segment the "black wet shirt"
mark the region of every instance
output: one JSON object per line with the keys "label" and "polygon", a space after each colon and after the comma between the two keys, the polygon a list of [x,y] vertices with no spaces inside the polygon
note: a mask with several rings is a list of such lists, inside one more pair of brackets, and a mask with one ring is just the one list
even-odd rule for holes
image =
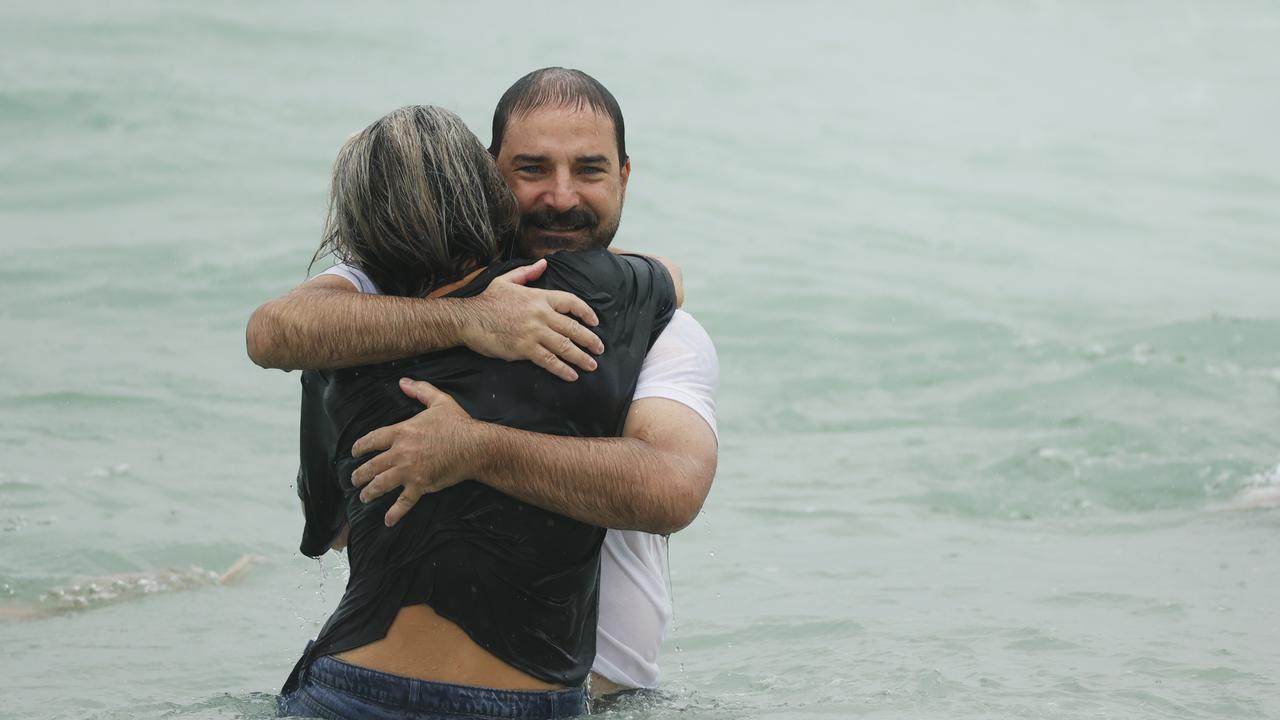
{"label": "black wet shirt", "polygon": [[[605,530],[519,501],[473,480],[422,497],[394,528],[385,527],[383,517],[399,493],[394,491],[367,504],[361,503],[350,476],[369,457],[351,458],[353,443],[372,430],[408,419],[424,408],[399,390],[400,377],[426,380],[453,397],[473,418],[529,431],[566,436],[601,437],[620,435],[645,355],[674,312],[674,289],[665,268],[651,259],[593,250],[551,255],[546,273],[534,286],[569,291],[589,303],[601,322],[595,330],[607,348],[595,371],[581,373],[577,382],[564,382],[531,363],[496,360],[457,348],[399,361],[335,371],[307,371],[302,376],[301,459],[297,488],[307,517],[300,550],[312,558],[324,554],[346,521],[351,526],[347,549],[352,573],[342,600],[286,683],[284,692],[296,687],[300,671],[317,657],[343,652],[383,638],[401,606],[423,603],[462,628],[477,644],[511,665],[543,681],[573,686],[583,683],[593,661],[598,610],[599,554]],[[493,278],[527,261],[513,261],[492,266],[449,298],[479,295]]]}

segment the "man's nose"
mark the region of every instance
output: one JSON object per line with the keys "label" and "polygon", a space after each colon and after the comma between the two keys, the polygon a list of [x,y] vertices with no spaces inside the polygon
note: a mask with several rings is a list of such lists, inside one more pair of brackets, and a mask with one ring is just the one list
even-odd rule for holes
{"label": "man's nose", "polygon": [[544,194],[543,202],[557,211],[562,212],[574,208],[580,204],[579,198],[573,178],[569,173],[562,172],[556,174],[551,185]]}

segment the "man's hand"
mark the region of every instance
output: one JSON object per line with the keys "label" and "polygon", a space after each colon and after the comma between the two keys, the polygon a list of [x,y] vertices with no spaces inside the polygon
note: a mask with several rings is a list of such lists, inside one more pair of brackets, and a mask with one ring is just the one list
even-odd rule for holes
{"label": "man's hand", "polygon": [[483,355],[508,361],[529,360],[565,381],[575,381],[579,376],[571,365],[585,371],[596,370],[597,362],[588,352],[598,355],[604,352],[603,341],[586,327],[598,325],[598,319],[588,304],[571,293],[521,287],[544,273],[548,264],[544,259],[497,277],[473,302],[471,321],[462,326],[462,340],[468,348]]}
{"label": "man's hand", "polygon": [[352,455],[356,457],[379,452],[352,474],[352,484],[361,489],[360,500],[367,503],[402,485],[404,490],[385,515],[385,526],[391,527],[404,517],[423,495],[445,489],[466,479],[460,462],[470,448],[465,436],[465,428],[474,421],[449,395],[422,381],[415,382],[406,378],[400,381],[401,391],[425,404],[427,408],[411,419],[373,431],[359,439],[353,446]]}
{"label": "man's hand", "polygon": [[696,412],[681,403],[664,398],[646,398],[633,402],[621,438],[585,438],[544,435],[473,420],[446,394],[424,382],[406,380],[400,382],[401,390],[429,407],[408,421],[371,432],[354,444],[353,456],[384,450],[353,473],[352,480],[365,503],[402,485],[404,489],[385,517],[388,527],[398,522],[424,494],[447,488],[465,479],[476,480],[526,503],[593,525],[668,534],[685,527],[697,516],[715,474],[717,445],[713,430]]}

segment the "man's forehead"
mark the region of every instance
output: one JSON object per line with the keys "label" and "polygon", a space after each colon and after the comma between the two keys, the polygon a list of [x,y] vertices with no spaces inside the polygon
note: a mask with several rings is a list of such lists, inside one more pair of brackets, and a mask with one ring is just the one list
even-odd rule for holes
{"label": "man's forehead", "polygon": [[567,107],[544,107],[513,115],[509,118],[502,148],[502,156],[512,156],[516,154],[554,156],[604,155],[612,161],[618,157],[613,122],[611,117],[590,107],[581,108]]}

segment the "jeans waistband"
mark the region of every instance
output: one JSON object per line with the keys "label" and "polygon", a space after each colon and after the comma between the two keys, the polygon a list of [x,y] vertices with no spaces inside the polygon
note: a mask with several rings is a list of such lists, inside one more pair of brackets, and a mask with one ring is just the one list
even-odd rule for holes
{"label": "jeans waistband", "polygon": [[419,711],[480,715],[517,720],[540,718],[571,717],[582,713],[587,709],[585,688],[571,688],[549,691],[502,690],[434,682],[395,675],[353,665],[331,657],[319,657],[304,672],[304,682],[317,684],[384,705]]}

